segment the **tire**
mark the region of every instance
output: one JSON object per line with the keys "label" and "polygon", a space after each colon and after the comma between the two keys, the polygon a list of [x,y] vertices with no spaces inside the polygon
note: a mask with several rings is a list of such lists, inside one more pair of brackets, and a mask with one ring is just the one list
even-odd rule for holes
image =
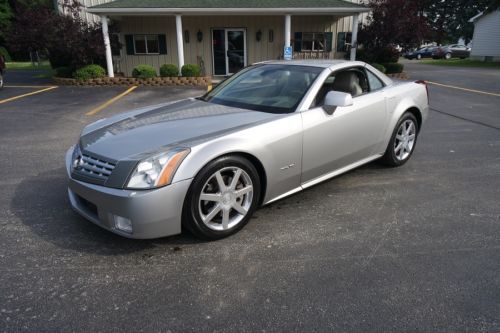
{"label": "tire", "polygon": [[452,59],[450,58],[452,57],[451,53],[446,53],[444,57],[446,60]]}
{"label": "tire", "polygon": [[[380,160],[386,165],[392,167],[397,167],[406,163],[410,158],[415,148],[419,131],[418,122],[414,115],[409,112],[405,112],[396,125],[384,155]],[[401,132],[405,130],[405,133]],[[408,133],[406,134],[408,128]]]}
{"label": "tire", "polygon": [[421,60],[422,56],[419,54],[416,56],[417,60]]}
{"label": "tire", "polygon": [[[183,226],[198,238],[213,240],[220,239],[231,235],[242,229],[248,222],[259,204],[261,185],[259,175],[254,165],[246,159],[240,156],[228,155],[216,159],[209,163],[197,174],[192,183],[185,200],[183,211]],[[238,175],[236,183],[232,181]],[[224,184],[221,189],[221,180]]]}
{"label": "tire", "polygon": [[0,70],[0,89],[3,88],[4,83],[3,78],[3,74]]}

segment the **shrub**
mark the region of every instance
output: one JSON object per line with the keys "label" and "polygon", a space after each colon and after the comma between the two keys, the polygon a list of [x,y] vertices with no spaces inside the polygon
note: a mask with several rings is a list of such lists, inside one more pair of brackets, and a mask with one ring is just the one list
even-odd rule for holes
{"label": "shrub", "polygon": [[398,50],[395,47],[391,46],[385,46],[387,47],[380,48],[373,50],[374,56],[374,62],[383,64],[384,63],[397,63],[400,55]]}
{"label": "shrub", "polygon": [[104,68],[99,65],[92,64],[81,68],[77,70],[73,73],[73,77],[78,80],[85,80],[103,77],[106,76],[106,72]]}
{"label": "shrub", "polygon": [[182,67],[181,72],[182,76],[187,77],[197,77],[201,75],[201,70],[199,66],[194,64],[187,64],[183,66]]}
{"label": "shrub", "polygon": [[67,78],[71,78],[73,70],[69,67],[59,67],[54,69],[54,73],[56,77]]}
{"label": "shrub", "polygon": [[179,70],[177,66],[173,64],[165,64],[160,67],[160,76],[165,77],[174,77],[179,75]]}
{"label": "shrub", "polygon": [[400,73],[403,71],[404,65],[399,63],[383,63],[385,64],[381,64],[386,68],[386,74],[389,74]]}
{"label": "shrub", "polygon": [[150,78],[155,77],[157,76],[155,68],[150,65],[138,65],[133,69],[132,74],[132,76],[136,78]]}
{"label": "shrub", "polygon": [[372,63],[371,65],[381,72],[384,73],[386,73],[386,69],[383,65],[376,63]]}
{"label": "shrub", "polygon": [[5,62],[9,62],[12,61],[10,56],[8,52],[5,47],[1,46],[0,47],[0,55],[4,57]]}

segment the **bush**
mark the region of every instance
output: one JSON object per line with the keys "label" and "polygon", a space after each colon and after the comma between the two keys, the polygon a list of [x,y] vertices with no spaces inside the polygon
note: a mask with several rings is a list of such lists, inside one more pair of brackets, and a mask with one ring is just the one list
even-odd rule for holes
{"label": "bush", "polygon": [[106,72],[104,68],[98,65],[92,64],[81,68],[77,70],[73,73],[73,77],[78,80],[86,80],[90,79],[99,78],[106,76]]}
{"label": "bush", "polygon": [[374,50],[373,49],[374,57],[374,62],[383,64],[384,63],[397,63],[400,55],[398,50],[395,47],[391,46],[387,46],[382,48],[381,48]]}
{"label": "bush", "polygon": [[182,76],[187,77],[199,77],[201,74],[201,70],[199,66],[194,64],[187,64],[183,66],[182,67],[181,72]]}
{"label": "bush", "polygon": [[160,76],[165,77],[175,77],[179,75],[179,70],[177,66],[173,64],[165,64],[160,67]]}
{"label": "bush", "polygon": [[4,57],[5,62],[9,62],[12,61],[12,60],[8,52],[5,47],[1,46],[0,47],[0,55]]}
{"label": "bush", "polygon": [[54,73],[56,77],[67,78],[71,78],[73,70],[69,67],[59,67],[54,69]]}
{"label": "bush", "polygon": [[386,69],[383,65],[376,63],[372,63],[371,65],[378,70],[383,73],[386,73]]}
{"label": "bush", "polygon": [[136,78],[150,78],[155,77],[157,76],[155,68],[149,65],[139,65],[134,68],[132,72],[132,76]]}
{"label": "bush", "polygon": [[385,64],[381,64],[386,68],[386,74],[389,74],[400,73],[403,71],[404,67],[404,65],[399,63],[383,63]]}

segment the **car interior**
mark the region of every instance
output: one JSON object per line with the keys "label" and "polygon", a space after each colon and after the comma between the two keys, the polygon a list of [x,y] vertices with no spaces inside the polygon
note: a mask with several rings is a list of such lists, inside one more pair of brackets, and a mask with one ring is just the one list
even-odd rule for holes
{"label": "car interior", "polygon": [[368,80],[364,71],[361,69],[354,68],[334,73],[325,80],[314,101],[312,107],[317,107],[323,105],[326,94],[330,91],[338,91],[348,93],[355,97],[368,92],[369,88]]}

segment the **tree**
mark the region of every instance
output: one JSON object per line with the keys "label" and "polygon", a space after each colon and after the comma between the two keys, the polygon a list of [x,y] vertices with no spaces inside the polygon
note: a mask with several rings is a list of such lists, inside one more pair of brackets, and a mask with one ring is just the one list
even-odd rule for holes
{"label": "tree", "polygon": [[55,68],[65,66],[75,69],[91,63],[104,64],[104,44],[102,36],[102,30],[100,24],[90,24],[82,20],[79,15],[80,4],[75,0],[63,0],[62,5],[64,14],[58,13],[51,6],[40,5],[35,7],[18,4],[16,8],[16,15],[13,21],[8,37],[8,46],[15,51],[47,51],[51,65]]}
{"label": "tree", "polygon": [[473,32],[473,23],[468,22],[470,18],[484,11],[497,9],[500,5],[500,0],[426,0],[425,7],[425,11],[431,30],[432,39],[439,44],[451,42],[456,43],[460,38],[464,38],[466,42],[471,40]]}
{"label": "tree", "polygon": [[2,45],[5,41],[5,32],[9,29],[13,15],[13,12],[9,3],[7,0],[0,0],[0,45]]}

